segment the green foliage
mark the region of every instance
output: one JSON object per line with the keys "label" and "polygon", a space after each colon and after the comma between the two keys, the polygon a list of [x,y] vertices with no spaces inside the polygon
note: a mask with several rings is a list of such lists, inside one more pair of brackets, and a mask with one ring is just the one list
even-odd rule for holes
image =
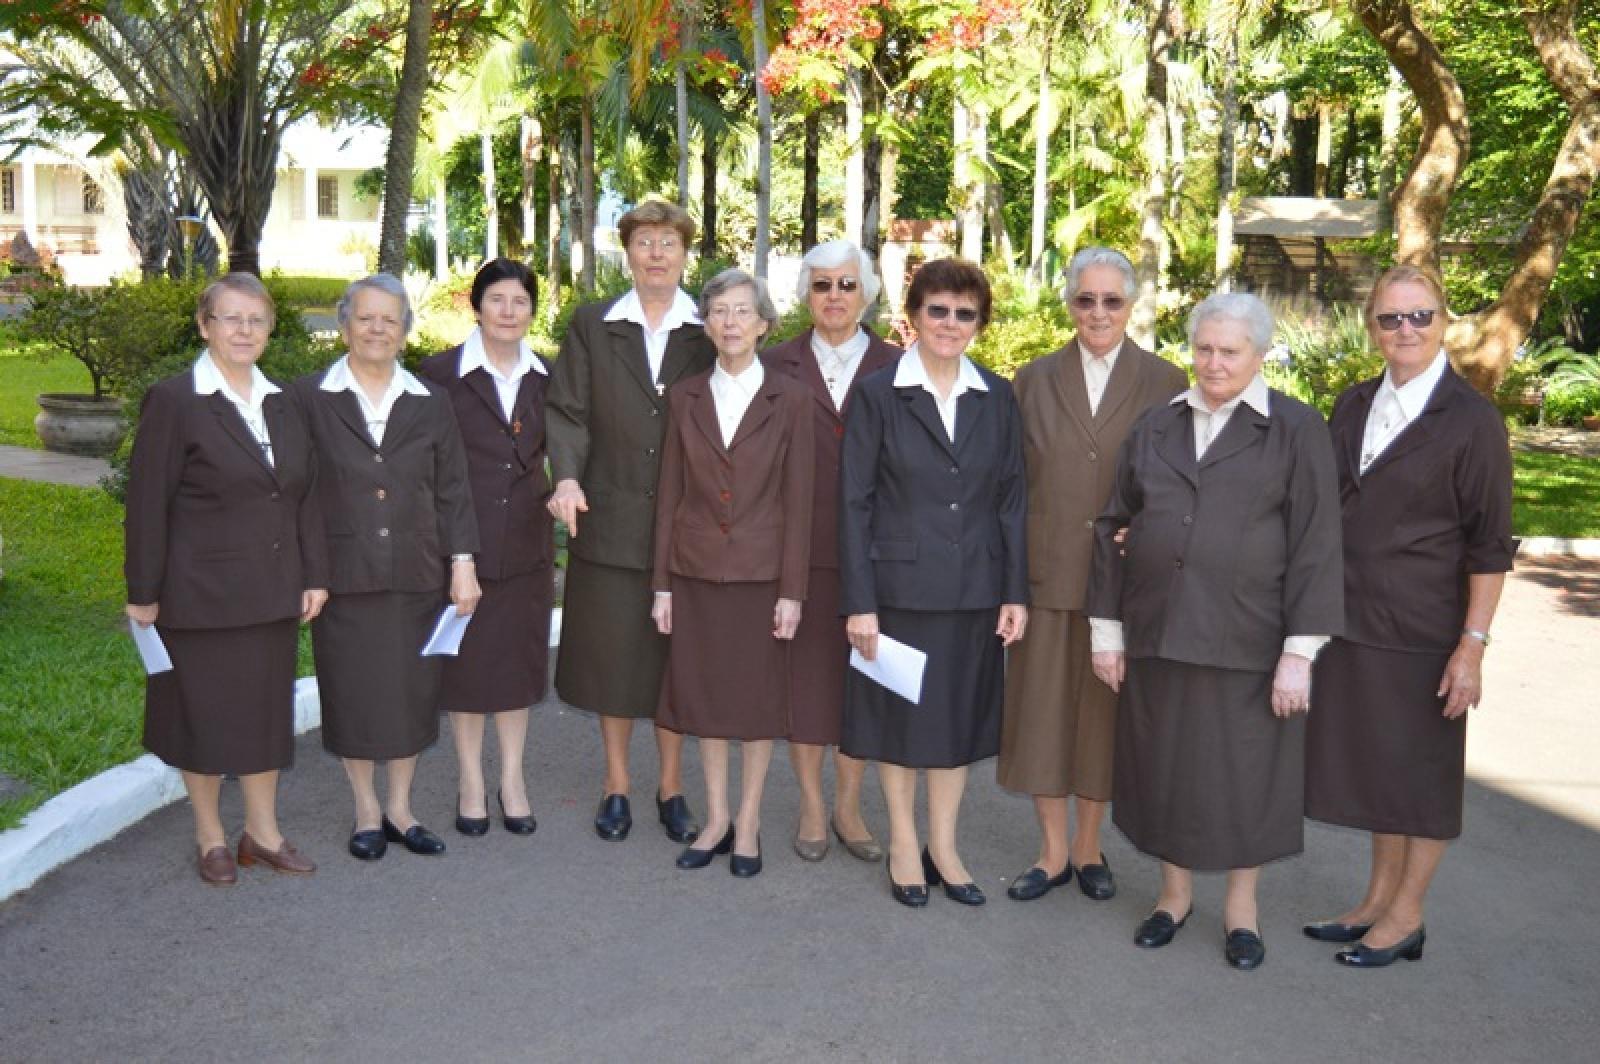
{"label": "green foliage", "polygon": [[290,275],[275,272],[266,276],[264,280],[278,305],[291,305],[304,308],[330,308],[334,306],[351,282],[352,278]]}
{"label": "green foliage", "polygon": [[1563,386],[1552,386],[1544,393],[1543,414],[1545,422],[1553,425],[1574,427],[1580,425],[1584,418],[1600,414],[1600,384],[1576,384]]}
{"label": "green foliage", "polygon": [[78,360],[89,372],[96,398],[113,391],[124,392],[142,376],[147,366],[178,344],[198,348],[198,331],[193,318],[196,294],[203,281],[160,279],[140,284],[116,282],[101,290],[54,284],[35,292],[29,311],[16,325],[16,337],[35,346],[44,358],[63,354]]}
{"label": "green foliage", "polygon": [[1309,393],[1303,397],[1327,416],[1338,396],[1350,386],[1380,374],[1384,367],[1381,355],[1371,344],[1360,309],[1339,306],[1321,323],[1286,314],[1279,320],[1278,337],[1289,349],[1291,367]]}
{"label": "green foliage", "polygon": [[15,338],[14,329],[10,323],[0,323],[0,444],[38,448],[43,447],[33,426],[39,410],[35,398],[38,394],[48,392],[81,393],[91,384],[81,363],[65,356],[39,358],[31,346],[21,346]]}
{"label": "green foliage", "polygon": [[1514,533],[1520,536],[1550,536],[1566,538],[1600,538],[1600,460],[1560,454],[1519,451],[1514,455]]}
{"label": "green foliage", "polygon": [[1066,307],[1054,293],[1049,291],[1029,292],[1018,275],[1005,275],[993,284],[994,301],[991,321],[967,352],[976,362],[1009,379],[1024,365],[1063,346],[1072,335],[1073,325]]}

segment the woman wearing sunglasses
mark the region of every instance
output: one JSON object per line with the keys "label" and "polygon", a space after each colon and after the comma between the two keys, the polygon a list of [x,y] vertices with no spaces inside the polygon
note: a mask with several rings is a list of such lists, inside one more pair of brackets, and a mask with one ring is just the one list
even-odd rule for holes
{"label": "woman wearing sunglasses", "polygon": [[1387,364],[1383,376],[1354,386],[1339,398],[1331,417],[1343,503],[1345,636],[1332,642],[1317,664],[1307,752],[1307,814],[1317,820],[1373,832],[1370,878],[1362,901],[1334,919],[1304,926],[1307,936],[1348,945],[1335,958],[1350,967],[1379,967],[1423,954],[1423,899],[1448,843],[1461,832],[1466,715],[1481,697],[1481,666],[1492,620],[1515,549],[1511,533],[1512,470],[1505,427],[1495,407],[1453,372],[1441,347],[1447,317],[1442,287],[1432,272],[1398,265],[1379,278],[1365,309],[1369,329]]}
{"label": "woman wearing sunglasses", "polygon": [[[804,861],[822,861],[829,848],[829,828],[851,855],[866,862],[882,860],[883,850],[867,828],[861,813],[860,796],[865,764],[838,751],[848,651],[840,609],[837,523],[840,457],[845,413],[862,380],[896,360],[903,352],[860,325],[863,316],[876,301],[880,287],[871,259],[852,242],[837,239],[812,248],[802,260],[798,289],[810,312],[812,328],[761,354],[766,369],[800,381],[811,394],[815,467],[808,602],[791,646],[790,757],[801,791],[801,807],[792,847]],[[834,745],[835,793],[831,819],[823,791],[823,754]]]}
{"label": "woman wearing sunglasses", "polygon": [[[980,268],[952,257],[927,263],[914,276],[905,305],[918,340],[896,363],[863,380],[849,407],[842,459],[839,534],[841,593],[849,643],[868,661],[877,658],[881,634],[927,654],[919,699],[911,702],[853,669],[847,677],[841,750],[857,759],[877,761],[890,818],[889,873],[893,898],[908,906],[927,905],[929,885],[944,883],[947,897],[970,906],[986,901],[957,852],[956,826],[969,765],[999,751],[1004,648],[1023,638],[1027,620],[1025,533],[1026,493],[1019,412],[1010,384],[967,359],[964,353],[989,318],[993,298]],[[919,846],[915,814],[918,769],[927,769],[929,839],[927,850]]]}

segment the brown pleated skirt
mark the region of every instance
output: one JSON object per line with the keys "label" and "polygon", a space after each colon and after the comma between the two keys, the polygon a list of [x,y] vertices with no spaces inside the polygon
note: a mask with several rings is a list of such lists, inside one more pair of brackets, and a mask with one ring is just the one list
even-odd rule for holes
{"label": "brown pleated skirt", "polygon": [[1025,794],[1059,796],[1076,795],[1095,801],[1109,801],[1112,796],[1112,770],[1118,696],[1092,673],[1089,621],[1082,612],[1036,608],[1030,610],[1026,637],[1007,652],[1005,698],[997,779],[1002,787]]}
{"label": "brown pleated skirt", "polygon": [[549,639],[553,598],[552,568],[547,567],[498,580],[480,579],[482,597],[464,636],[458,656],[444,658],[440,707],[446,712],[489,713],[526,708],[542,700],[548,686]]}
{"label": "brown pleated skirt", "polygon": [[173,768],[209,775],[246,775],[286,768],[292,764],[294,747],[293,724],[298,621],[292,618],[250,626],[224,629],[158,629],[174,668],[147,678],[143,746]]}
{"label": "brown pleated skirt", "polygon": [[1130,658],[1118,715],[1114,773],[1114,823],[1141,852],[1194,871],[1252,867],[1301,852],[1303,845],[1304,714],[1278,719],[1270,706],[1272,674],[1198,666],[1156,658]]}
{"label": "brown pleated skirt", "polygon": [[812,568],[809,573],[808,590],[800,624],[790,650],[790,742],[828,746],[839,745],[849,647],[840,610],[839,573],[834,569]]}
{"label": "brown pleated skirt", "polygon": [[656,721],[661,727],[702,738],[750,740],[781,739],[788,735],[789,644],[772,636],[777,582],[714,584],[674,575],[671,580],[673,606],[672,631]]}
{"label": "brown pleated skirt", "polygon": [[334,594],[311,625],[322,714],[323,748],[338,756],[366,760],[388,760],[413,756],[438,739],[438,710],[442,663],[439,657],[420,654],[446,602],[440,592]]}
{"label": "brown pleated skirt", "polygon": [[648,572],[596,564],[569,557],[555,685],[559,697],[571,706],[605,716],[648,719],[656,715],[668,642],[656,630],[650,614],[653,595]]}
{"label": "brown pleated skirt", "polygon": [[1319,821],[1375,832],[1443,840],[1454,839],[1461,834],[1467,715],[1445,720],[1437,690],[1449,656],[1435,653],[1412,653],[1368,647],[1335,639],[1320,653],[1314,673],[1313,708],[1308,721],[1306,765],[1306,815]]}
{"label": "brown pleated skirt", "polygon": [[851,757],[915,768],[946,768],[963,766],[995,755],[998,751],[1003,690],[1004,650],[996,634],[998,607],[983,610],[924,612],[885,608],[878,610],[880,632],[927,653],[920,704],[910,703],[854,669],[848,670],[840,749]]}

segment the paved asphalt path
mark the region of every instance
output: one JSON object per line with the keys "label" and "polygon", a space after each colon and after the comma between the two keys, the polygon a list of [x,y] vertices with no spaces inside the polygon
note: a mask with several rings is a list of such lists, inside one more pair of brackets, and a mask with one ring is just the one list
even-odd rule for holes
{"label": "paved asphalt path", "polygon": [[[281,817],[292,838],[322,866],[310,880],[245,869],[235,889],[205,888],[193,874],[187,805],[170,806],[0,907],[0,1061],[164,1060],[539,1061],[1251,1060],[1593,1061],[1600,1032],[1600,837],[1600,724],[1592,711],[1600,678],[1600,571],[1533,566],[1513,580],[1491,657],[1490,698],[1473,730],[1465,837],[1452,848],[1433,892],[1425,960],[1375,972],[1347,972],[1297,930],[1304,919],[1334,915],[1358,894],[1366,869],[1364,836],[1308,824],[1305,855],[1267,869],[1261,889],[1268,962],[1258,973],[1235,973],[1221,961],[1220,876],[1201,878],[1195,915],[1169,948],[1145,953],[1129,941],[1155,894],[1158,869],[1111,832],[1105,849],[1121,886],[1113,902],[1093,904],[1071,887],[1024,905],[1003,896],[1007,879],[1027,868],[1037,846],[1028,801],[998,790],[990,763],[975,770],[961,828],[964,857],[992,899],[974,911],[936,894],[927,910],[906,910],[889,900],[883,866],[862,864],[836,848],[820,866],[804,865],[787,846],[798,793],[780,755],[767,793],[766,872],[749,882],[729,877],[724,860],[701,872],[680,872],[652,814],[653,754],[645,731],[636,736],[635,833],[623,844],[599,841],[589,828],[601,751],[593,719],[550,701],[536,709],[529,763],[539,834],[466,839],[449,830],[454,787],[448,740],[423,757],[415,805],[450,846],[442,859],[397,851],[371,865],[344,856],[350,801],[338,764],[308,735],[282,788]],[[225,813],[239,824],[238,791],[227,787]],[[884,823],[876,784],[869,791],[869,818]]]}

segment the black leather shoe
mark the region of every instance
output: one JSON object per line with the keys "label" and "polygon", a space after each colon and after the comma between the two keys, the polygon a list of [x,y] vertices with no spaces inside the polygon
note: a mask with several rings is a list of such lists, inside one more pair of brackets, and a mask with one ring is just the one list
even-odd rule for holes
{"label": "black leather shoe", "polygon": [[598,809],[594,822],[594,828],[600,838],[611,841],[619,841],[625,839],[631,830],[632,820],[628,796],[621,794],[612,794],[604,797]]}
{"label": "black leather shoe", "polygon": [[446,846],[440,838],[419,823],[402,832],[385,817],[382,822],[384,835],[388,842],[402,843],[412,854],[425,855],[439,855],[445,852]]}
{"label": "black leather shoe", "polygon": [[[531,814],[523,816],[512,816],[506,813],[502,795],[497,791],[497,801],[500,807],[504,826],[508,832],[519,835],[531,835],[535,833],[537,828],[536,818]],[[485,820],[485,830],[487,830],[487,820]]]}
{"label": "black leather shoe", "polygon": [[763,863],[760,848],[759,833],[757,839],[757,854],[753,856],[745,856],[734,853],[730,853],[729,864],[730,873],[735,877],[746,878],[754,877],[762,871]]}
{"label": "black leather shoe", "polygon": [[685,848],[676,859],[676,866],[680,869],[689,870],[700,869],[709,865],[714,857],[728,854],[731,850],[734,837],[733,827],[730,825],[722,839],[711,849]]}
{"label": "black leather shoe", "polygon": [[931,856],[929,851],[926,847],[922,853],[922,860],[925,877],[929,886],[937,886],[942,884],[944,892],[948,898],[965,905],[976,906],[985,904],[986,896],[976,883],[954,884],[944,880]]}
{"label": "black leather shoe", "polygon": [[1176,919],[1168,912],[1157,909],[1139,925],[1134,940],[1135,945],[1142,948],[1155,949],[1169,944],[1190,916],[1187,912],[1182,919]]}
{"label": "black leather shoe", "polygon": [[1102,852],[1098,863],[1081,866],[1077,870],[1079,888],[1084,895],[1094,901],[1106,901],[1112,899],[1116,892],[1115,881],[1105,857]]}
{"label": "black leather shoe", "polygon": [[1386,967],[1401,958],[1410,961],[1416,961],[1422,958],[1426,927],[1420,927],[1415,931],[1390,948],[1378,948],[1370,947],[1359,941],[1335,954],[1335,960],[1342,965],[1358,968],[1373,968]]}
{"label": "black leather shoe", "polygon": [[387,849],[385,834],[381,829],[355,830],[349,840],[348,848],[351,855],[362,860],[377,860],[385,856]]}
{"label": "black leather shoe", "polygon": [[1359,941],[1371,927],[1371,923],[1359,924],[1349,924],[1332,921],[1324,921],[1305,924],[1301,930],[1308,937],[1319,941],[1341,943],[1351,943]]}
{"label": "black leather shoe", "polygon": [[487,816],[481,817],[468,817],[460,813],[460,797],[458,794],[458,809],[454,825],[457,832],[463,835],[471,837],[480,837],[486,835],[490,826],[490,820]]}
{"label": "black leather shoe", "polygon": [[929,900],[929,892],[927,886],[923,884],[902,885],[894,882],[891,870],[890,877],[891,894],[895,901],[908,907],[925,907]]}
{"label": "black leather shoe", "polygon": [[1014,900],[1025,901],[1037,899],[1056,887],[1065,885],[1071,880],[1073,870],[1070,862],[1059,875],[1052,877],[1042,868],[1035,866],[1017,877],[1007,891],[1008,896]]}
{"label": "black leather shoe", "polygon": [[1264,943],[1258,933],[1252,930],[1240,928],[1226,931],[1224,955],[1227,963],[1235,969],[1246,971],[1257,969],[1264,962],[1265,952]]}
{"label": "black leather shoe", "polygon": [[663,800],[658,796],[656,800],[659,819],[668,837],[674,842],[687,844],[693,842],[699,835],[700,825],[695,819],[684,796],[679,794]]}

